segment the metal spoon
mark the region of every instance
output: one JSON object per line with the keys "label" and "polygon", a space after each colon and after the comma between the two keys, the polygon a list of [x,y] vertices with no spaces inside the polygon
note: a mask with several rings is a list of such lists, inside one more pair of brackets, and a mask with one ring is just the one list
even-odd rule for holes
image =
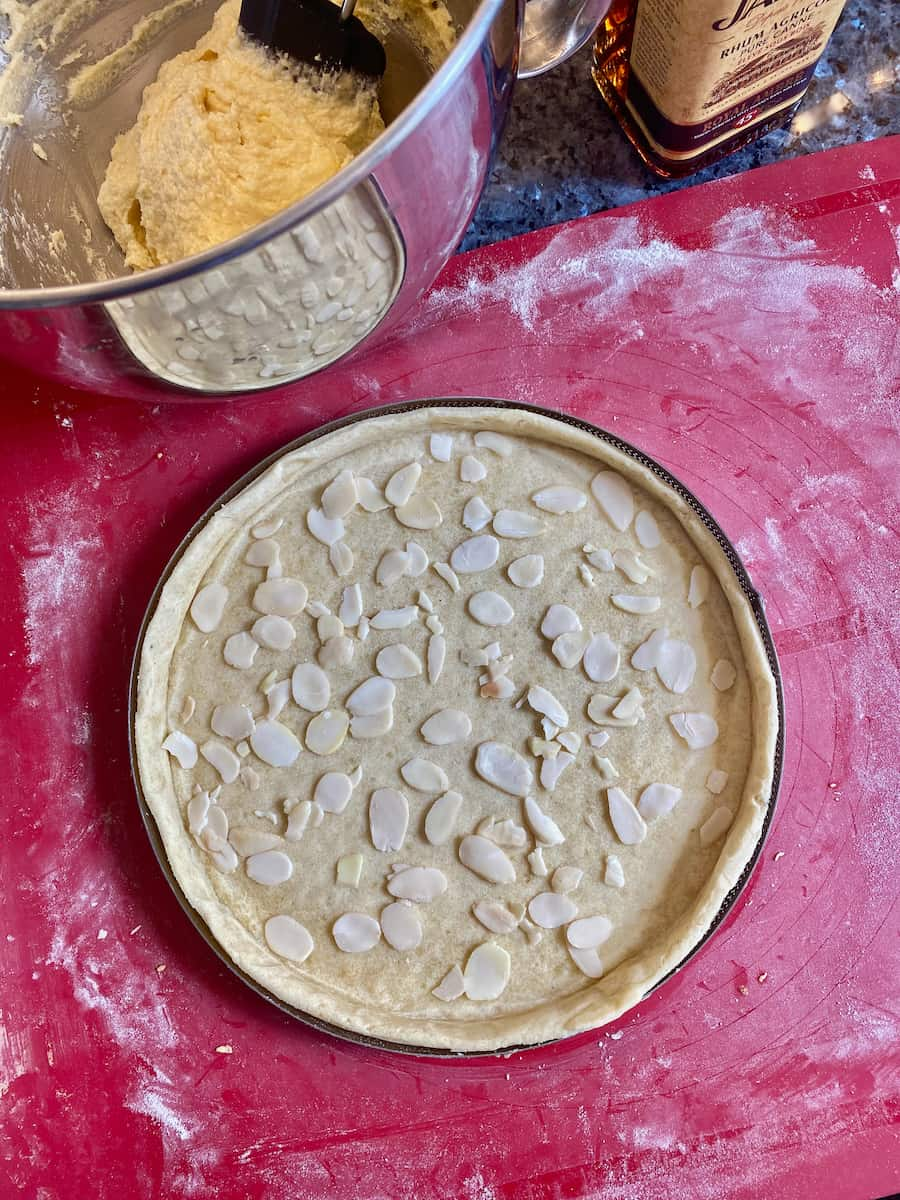
{"label": "metal spoon", "polygon": [[247,35],[279,54],[285,54],[320,71],[350,70],[375,79],[382,77],[386,66],[385,51],[379,40],[353,15],[356,0],[342,0],[340,8],[329,0],[243,0],[239,20],[240,26]]}

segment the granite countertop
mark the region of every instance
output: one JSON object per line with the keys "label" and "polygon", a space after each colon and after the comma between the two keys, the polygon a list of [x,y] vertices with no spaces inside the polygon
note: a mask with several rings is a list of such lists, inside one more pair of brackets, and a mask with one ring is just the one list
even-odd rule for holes
{"label": "granite countertop", "polygon": [[900,27],[892,0],[849,0],[801,106],[789,127],[772,133],[716,165],[681,181],[662,180],[646,169],[600,97],[592,79],[590,45],[546,76],[517,83],[507,127],[485,193],[461,247],[470,249],[528,231],[811,152],[900,132]]}

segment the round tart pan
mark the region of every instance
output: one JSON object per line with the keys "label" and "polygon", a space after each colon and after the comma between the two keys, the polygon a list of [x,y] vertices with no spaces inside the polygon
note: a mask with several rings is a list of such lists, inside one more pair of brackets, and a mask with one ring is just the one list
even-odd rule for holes
{"label": "round tart pan", "polygon": [[[529,411],[589,433],[629,457],[654,474],[692,509],[720,546],[754,615],[775,684],[778,719],[770,796],[757,844],[735,886],[728,892],[710,926],[685,958],[647,992],[648,996],[684,967],[716,932],[744,890],[760,856],[773,820],[782,771],[784,746],[784,712],[782,682],[775,648],[761,599],[732,544],[707,509],[679,480],[641,450],[607,431],[565,413],[522,403],[483,398],[432,398],[364,410],[317,428],[277,450],[236,481],[207,511],[186,534],[172,556],[154,590],[141,626],[133,659],[129,692],[129,739],[131,768],[141,813],[155,856],[179,903],[200,936],[230,970],[261,997],[298,1021],[341,1039],[374,1048],[419,1056],[450,1058],[505,1055],[568,1039],[553,1039],[549,1042],[512,1045],[489,1051],[459,1051],[416,1046],[369,1037],[323,1021],[281,1000],[236,965],[213,937],[206,924],[186,898],[169,865],[157,825],[144,796],[138,771],[135,737],[138,673],[146,630],[154,614],[162,590],[187,547],[221,506],[235,497],[282,456],[332,432],[370,418],[400,414],[422,408],[483,407]],[[582,1037],[585,1030],[568,1036]]]}

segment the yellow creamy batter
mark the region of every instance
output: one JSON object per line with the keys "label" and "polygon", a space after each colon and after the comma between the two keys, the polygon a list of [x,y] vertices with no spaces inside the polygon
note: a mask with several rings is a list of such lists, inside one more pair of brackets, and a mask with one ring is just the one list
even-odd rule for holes
{"label": "yellow creamy batter", "polygon": [[294,70],[243,37],[237,26],[241,0],[227,0],[216,14],[211,30],[193,48],[163,64],[156,80],[146,88],[136,124],[116,140],[98,199],[100,210],[126,255],[126,266],[145,269],[174,261],[222,243],[280,211],[324,183],[378,136],[385,126],[378,105],[376,86],[351,73],[322,76],[311,71],[298,78]]}

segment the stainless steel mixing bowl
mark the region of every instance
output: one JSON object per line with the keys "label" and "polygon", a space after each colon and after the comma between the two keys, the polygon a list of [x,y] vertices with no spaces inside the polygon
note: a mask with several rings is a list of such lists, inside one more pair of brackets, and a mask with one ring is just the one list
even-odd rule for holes
{"label": "stainless steel mixing bowl", "polygon": [[[537,75],[578,50],[602,18],[609,0],[446,0],[460,36],[449,57],[433,76],[399,41],[383,102],[389,123],[383,135],[328,183],[294,205],[222,246],[165,267],[131,275],[95,204],[114,137],[134,121],[143,89],[166,59],[193,44],[209,26],[218,0],[124,0],[117,4],[71,0],[56,7],[21,58],[3,64],[0,109],[9,108],[10,80],[22,80],[15,113],[0,125],[0,354],[50,378],[101,393],[149,399],[239,395],[303,378],[388,335],[432,282],[457,245],[475,209],[506,117],[514,75]],[[107,89],[72,106],[67,99],[68,82],[85,63],[126,45],[136,23],[151,16],[160,28],[122,68]]]}

